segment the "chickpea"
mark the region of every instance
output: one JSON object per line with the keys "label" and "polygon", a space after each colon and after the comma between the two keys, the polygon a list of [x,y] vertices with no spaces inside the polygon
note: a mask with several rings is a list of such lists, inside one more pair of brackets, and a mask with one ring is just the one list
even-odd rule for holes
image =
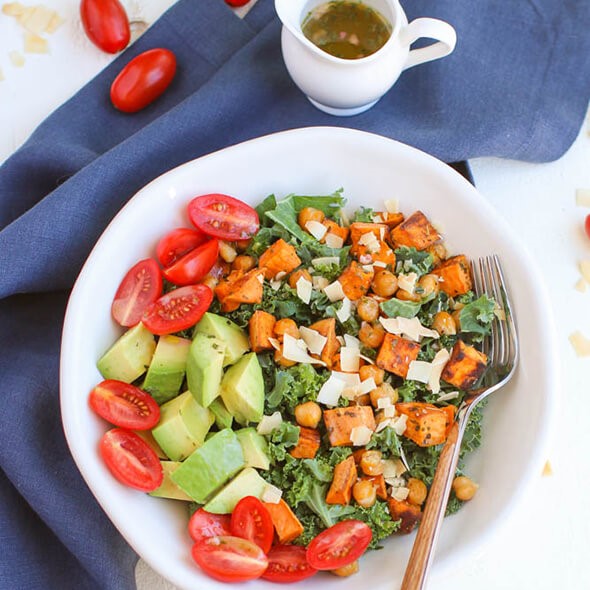
{"label": "chickpea", "polygon": [[381,452],[377,450],[367,450],[362,456],[360,460],[360,467],[364,474],[374,476],[383,474],[384,469]]}
{"label": "chickpea", "polygon": [[422,300],[432,295],[437,296],[440,289],[439,285],[439,281],[437,276],[432,274],[426,274],[419,279],[417,283],[417,290]]}
{"label": "chickpea", "polygon": [[407,499],[411,504],[418,505],[422,505],[426,499],[427,493],[427,488],[424,482],[416,478],[409,478],[407,485],[409,492]]}
{"label": "chickpea", "polygon": [[375,273],[371,286],[373,292],[379,296],[386,297],[390,297],[398,290],[398,283],[397,278],[390,270],[382,269]]}
{"label": "chickpea", "polygon": [[432,329],[436,330],[439,334],[448,335],[452,335],[456,334],[456,327],[455,322],[452,316],[448,312],[442,311],[435,314],[432,325]]}
{"label": "chickpea", "polygon": [[274,332],[278,340],[282,342],[285,332],[294,338],[300,338],[299,330],[294,320],[288,318],[284,318],[277,321],[274,326]]}
{"label": "chickpea", "polygon": [[370,394],[363,394],[354,398],[353,403],[354,405],[361,406],[370,406],[371,404]]}
{"label": "chickpea", "polygon": [[443,243],[436,243],[426,248],[426,251],[432,256],[433,260],[433,266],[438,266],[442,261],[446,259],[447,255],[446,248]]}
{"label": "chickpea", "polygon": [[452,488],[457,498],[462,501],[467,501],[472,499],[477,491],[479,487],[479,485],[472,481],[469,477],[463,476],[459,476],[454,479],[452,484]]}
{"label": "chickpea", "polygon": [[416,292],[412,293],[404,289],[399,288],[394,296],[400,300],[416,302],[421,302],[421,294]]}
{"label": "chickpea", "polygon": [[380,368],[375,365],[371,365],[367,364],[360,367],[359,374],[361,381],[363,381],[372,377],[374,380],[376,385],[378,386],[382,384],[384,379],[384,370]]}
{"label": "chickpea", "polygon": [[322,223],[325,218],[325,214],[320,210],[316,209],[312,207],[305,207],[299,212],[298,217],[298,223],[304,230],[306,224],[310,221],[316,221]]}
{"label": "chickpea", "polygon": [[364,345],[370,348],[376,348],[380,346],[385,336],[385,331],[379,324],[373,324],[363,321],[359,333],[359,339]]}
{"label": "chickpea", "polygon": [[378,302],[372,298],[364,296],[359,300],[357,307],[357,312],[361,320],[371,322],[378,320],[380,310]]}
{"label": "chickpea", "polygon": [[361,506],[365,508],[368,508],[374,505],[376,500],[376,489],[374,484],[369,480],[360,480],[355,483],[352,489],[352,494],[356,502]]}
{"label": "chickpea", "polygon": [[460,316],[461,309],[456,309],[451,315],[455,326],[456,332],[460,332],[461,331],[461,327]]}
{"label": "chickpea", "polygon": [[301,426],[316,429],[322,417],[322,411],[319,405],[313,401],[309,401],[304,403],[303,403],[296,406],[294,412],[297,423]]}
{"label": "chickpea", "polygon": [[312,277],[310,273],[307,269],[300,269],[293,272],[289,277],[288,282],[289,286],[293,289],[297,289],[297,281],[302,277],[312,283]]}
{"label": "chickpea", "polygon": [[234,260],[232,264],[232,270],[234,270],[243,272],[247,272],[252,269],[255,265],[255,260],[253,257],[245,255],[238,255]]}
{"label": "chickpea", "polygon": [[370,397],[373,407],[378,408],[378,400],[382,398],[389,398],[392,404],[394,404],[398,401],[399,397],[397,390],[392,387],[389,383],[384,383],[379,386],[370,392]]}
{"label": "chickpea", "polygon": [[359,569],[359,564],[358,559],[342,567],[328,571],[332,574],[341,577],[347,577],[356,573],[358,573]]}
{"label": "chickpea", "polygon": [[290,367],[295,365],[297,363],[294,361],[292,361],[285,358],[280,350],[275,350],[274,355],[274,362],[284,367]]}

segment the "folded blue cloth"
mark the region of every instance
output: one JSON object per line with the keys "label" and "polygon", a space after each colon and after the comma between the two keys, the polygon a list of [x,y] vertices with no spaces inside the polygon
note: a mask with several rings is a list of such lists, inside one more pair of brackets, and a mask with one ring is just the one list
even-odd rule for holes
{"label": "folded blue cloth", "polygon": [[[457,51],[449,57],[408,71],[374,109],[350,119],[333,118],[314,109],[292,83],[280,58],[279,25],[270,0],[261,0],[242,22],[219,0],[181,0],[123,55],[46,120],[0,170],[0,373],[2,377],[0,424],[0,589],[81,588],[87,590],[132,588],[135,557],[96,504],[71,459],[62,433],[58,403],[58,363],[61,326],[69,289],[95,241],[114,214],[143,185],[174,166],[218,148],[276,130],[309,125],[345,125],[373,131],[414,145],[449,162],[488,154],[539,162],[557,158],[569,147],[581,125],[590,93],[590,2],[537,0],[510,2],[459,0],[416,0],[407,3],[408,17],[435,16],[450,21],[458,31]],[[143,50],[158,46],[174,50],[179,62],[178,76],[164,96],[144,111],[131,116],[114,111],[108,100],[110,83],[124,64]]]}

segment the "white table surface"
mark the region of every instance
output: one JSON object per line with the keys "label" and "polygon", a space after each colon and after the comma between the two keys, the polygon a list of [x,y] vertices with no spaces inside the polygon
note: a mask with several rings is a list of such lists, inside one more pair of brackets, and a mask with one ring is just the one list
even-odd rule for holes
{"label": "white table surface", "polygon": [[[575,205],[575,188],[590,187],[590,138],[586,122],[573,146],[558,162],[536,165],[486,158],[471,161],[478,188],[518,232],[539,266],[550,294],[557,325],[561,362],[563,370],[560,417],[548,458],[551,462],[554,475],[539,478],[526,504],[472,562],[464,564],[458,574],[437,584],[437,590],[552,590],[557,587],[572,590],[590,589],[590,500],[590,461],[587,454],[590,444],[590,430],[588,423],[590,360],[577,358],[568,341],[568,334],[578,329],[590,337],[590,292],[580,293],[573,289],[579,277],[577,261],[590,257],[590,241],[584,235],[582,226],[585,215],[590,212]],[[70,0],[45,0],[45,5],[58,11],[67,20],[56,33],[49,36],[50,55],[24,55],[26,62],[22,68],[15,68],[8,59],[8,51],[23,49],[23,34],[13,19],[0,14],[0,66],[4,79],[0,81],[0,163],[23,142],[38,123],[106,65],[112,57],[99,51],[87,41],[79,23],[77,2]],[[151,22],[172,4],[172,0],[124,0],[128,13]],[[140,560],[135,573],[139,590],[175,590]]]}

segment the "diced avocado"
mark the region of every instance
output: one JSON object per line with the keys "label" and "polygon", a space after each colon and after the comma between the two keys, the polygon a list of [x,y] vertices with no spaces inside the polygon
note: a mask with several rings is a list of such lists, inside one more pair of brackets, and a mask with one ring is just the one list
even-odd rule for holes
{"label": "diced avocado", "polygon": [[161,448],[153,436],[152,431],[150,430],[136,430],[135,433],[147,443],[149,447],[153,449],[159,459],[168,459],[167,455]]}
{"label": "diced avocado", "polygon": [[156,346],[155,337],[140,323],[125,332],[97,362],[97,368],[105,379],[114,379],[130,383],[140,377],[147,369],[151,362]]}
{"label": "diced avocado", "polygon": [[158,424],[152,431],[154,438],[169,458],[175,461],[181,461],[190,455],[195,449],[203,444],[206,435],[215,420],[213,413],[208,409],[199,405],[190,392],[187,391],[160,407],[160,420]]}
{"label": "diced avocado", "polygon": [[226,347],[225,342],[213,336],[197,332],[191,344],[186,369],[188,387],[198,403],[207,408],[215,398],[219,395],[220,385],[223,373],[223,364]]}
{"label": "diced avocado", "polygon": [[247,496],[255,496],[260,500],[265,489],[268,484],[258,473],[255,469],[248,467],[243,470],[208,502],[203,508],[208,512],[219,514],[224,514],[231,513],[234,509],[239,500]]}
{"label": "diced avocado", "polygon": [[239,424],[245,425],[249,422],[259,422],[263,415],[264,399],[264,383],[262,371],[256,353],[248,353],[226,371],[223,377],[221,385],[221,397],[227,409]]}
{"label": "diced avocado", "polygon": [[183,463],[172,461],[161,461],[162,468],[164,477],[161,485],[156,489],[149,493],[150,496],[193,502],[192,498],[185,493],[171,480],[170,475]]}
{"label": "diced avocado", "polygon": [[193,334],[193,338],[199,333],[213,336],[224,342],[226,346],[224,361],[223,366],[232,365],[249,350],[249,342],[246,333],[236,324],[227,318],[211,313],[207,312],[196,325]]}
{"label": "diced avocado", "polygon": [[189,349],[192,341],[172,335],[163,335],[159,339],[150,365],[147,372],[142,388],[153,396],[158,404],[163,404],[178,395],[184,379]]}
{"label": "diced avocado", "polygon": [[191,454],[171,476],[172,480],[196,502],[203,503],[217,490],[239,471],[245,464],[242,448],[234,432],[230,429],[224,429],[213,436]]}
{"label": "diced avocado", "polygon": [[270,460],[268,456],[268,445],[266,439],[261,435],[257,433],[255,428],[250,427],[236,431],[236,435],[242,447],[242,449],[247,466],[261,469],[268,470],[270,466]]}
{"label": "diced avocado", "polygon": [[233,416],[229,412],[225,406],[225,405],[220,397],[217,397],[209,406],[209,408],[213,413],[215,417],[215,423],[217,427],[221,430],[225,428],[231,428],[233,420]]}

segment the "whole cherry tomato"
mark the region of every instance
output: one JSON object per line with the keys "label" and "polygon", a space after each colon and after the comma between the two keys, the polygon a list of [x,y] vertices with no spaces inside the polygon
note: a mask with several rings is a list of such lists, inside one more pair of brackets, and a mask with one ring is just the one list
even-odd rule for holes
{"label": "whole cherry tomato", "polygon": [[88,38],[98,47],[108,53],[116,53],[122,50],[130,43],[130,30],[127,15],[119,0],[81,0],[80,7],[80,13],[83,26]]}
{"label": "whole cherry tomato", "polygon": [[226,4],[233,7],[239,7],[243,6],[249,2],[251,0],[225,0]]}
{"label": "whole cherry tomato", "polygon": [[111,86],[110,95],[112,103],[118,110],[129,113],[136,112],[144,108],[155,100],[163,93],[173,80],[176,70],[176,59],[174,53],[169,50],[161,48],[156,48],[144,52],[137,56],[128,63],[114,80]]}

